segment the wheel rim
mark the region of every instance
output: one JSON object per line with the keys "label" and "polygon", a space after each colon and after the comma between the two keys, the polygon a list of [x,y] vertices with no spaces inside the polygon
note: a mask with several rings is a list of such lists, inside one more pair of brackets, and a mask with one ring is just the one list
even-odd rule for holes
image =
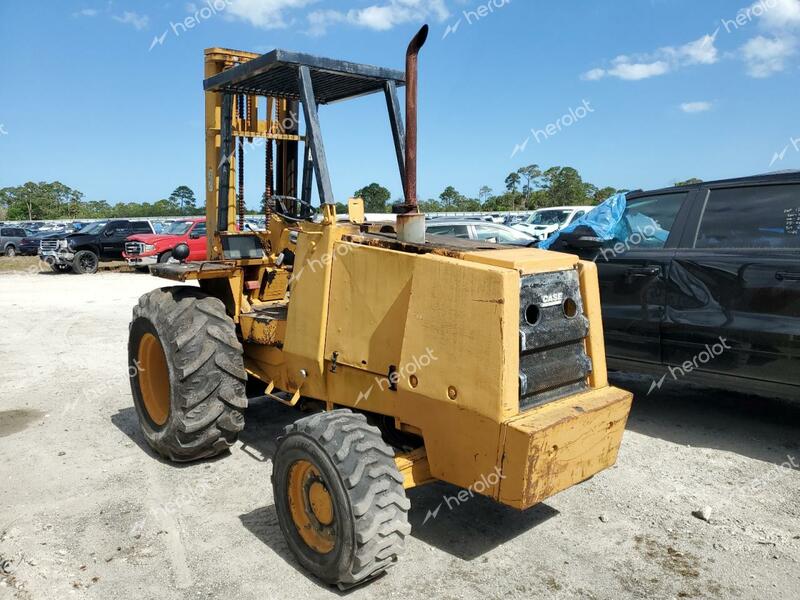
{"label": "wheel rim", "polygon": [[317,468],[311,462],[300,460],[293,464],[289,470],[287,492],[291,516],[297,530],[306,545],[321,554],[328,554],[334,549],[336,540],[334,525],[334,507],[332,498]]}
{"label": "wheel rim", "polygon": [[93,255],[85,255],[81,257],[81,266],[84,270],[89,271],[94,270],[96,265],[96,261]]}
{"label": "wheel rim", "polygon": [[165,353],[158,339],[152,333],[145,333],[140,342],[138,354],[138,378],[144,406],[149,418],[158,426],[163,426],[168,420],[170,409],[170,388],[168,371]]}

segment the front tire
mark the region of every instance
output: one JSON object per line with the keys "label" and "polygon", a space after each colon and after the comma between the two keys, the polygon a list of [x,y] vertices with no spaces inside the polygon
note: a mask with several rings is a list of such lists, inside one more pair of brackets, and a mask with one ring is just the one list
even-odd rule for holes
{"label": "front tire", "polygon": [[278,520],[287,543],[303,567],[325,582],[346,589],[376,577],[395,564],[404,548],[404,541],[411,529],[408,519],[409,502],[403,486],[403,478],[394,462],[394,451],[381,438],[380,430],[367,424],[365,416],[346,410],[337,410],[306,417],[287,427],[285,436],[280,439],[273,461],[272,483]]}
{"label": "front tire", "polygon": [[129,341],[129,372],[134,403],[142,431],[150,447],[163,457],[176,462],[186,462],[212,457],[223,452],[233,445],[244,425],[243,409],[247,406],[242,346],[236,336],[235,326],[221,301],[194,288],[174,287],[156,290],[141,297],[133,312]]}
{"label": "front tire", "polygon": [[172,253],[171,251],[167,251],[159,256],[158,261],[158,263],[163,264],[167,264],[168,262],[169,264],[172,259]]}
{"label": "front tire", "polygon": [[78,274],[92,274],[96,273],[99,267],[99,258],[94,252],[86,250],[77,252],[74,256],[72,266],[73,270]]}

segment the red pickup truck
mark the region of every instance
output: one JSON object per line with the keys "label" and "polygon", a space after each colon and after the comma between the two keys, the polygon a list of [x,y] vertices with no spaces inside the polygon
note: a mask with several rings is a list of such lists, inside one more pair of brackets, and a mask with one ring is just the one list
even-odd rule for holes
{"label": "red pickup truck", "polygon": [[207,234],[205,217],[178,221],[173,222],[166,230],[159,234],[139,234],[128,237],[126,241],[123,256],[129,265],[137,268],[155,264],[169,262],[172,257],[172,250],[179,244],[187,244],[190,250],[189,261],[205,260],[207,251]]}

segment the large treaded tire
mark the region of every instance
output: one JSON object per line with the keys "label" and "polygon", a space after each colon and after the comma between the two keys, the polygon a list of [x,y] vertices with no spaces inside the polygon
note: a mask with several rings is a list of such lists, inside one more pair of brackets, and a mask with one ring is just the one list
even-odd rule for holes
{"label": "large treaded tire", "polygon": [[[412,530],[407,518],[410,505],[403,486],[403,478],[396,466],[393,449],[382,440],[380,430],[367,424],[365,416],[346,410],[337,410],[304,418],[287,427],[285,435],[280,438],[273,462],[272,484],[279,524],[290,548],[303,566],[326,583],[338,586],[344,590],[376,577],[395,564],[404,549],[405,538]],[[303,541],[293,520],[289,505],[288,482],[290,469],[296,461],[309,461],[318,469],[333,500],[336,541],[334,549],[326,554],[317,553]]]}
{"label": "large treaded tire", "polygon": [[[233,445],[244,425],[242,410],[247,407],[245,388],[246,372],[243,365],[243,348],[236,335],[235,326],[220,300],[191,287],[161,288],[142,296],[133,311],[129,341],[129,371],[134,402],[143,433],[148,443],[159,455],[176,462],[185,462],[207,458],[221,453]],[[140,386],[139,346],[143,336],[150,333],[160,342],[166,360],[169,380],[169,413],[165,423],[159,427],[150,417],[144,403]]]}

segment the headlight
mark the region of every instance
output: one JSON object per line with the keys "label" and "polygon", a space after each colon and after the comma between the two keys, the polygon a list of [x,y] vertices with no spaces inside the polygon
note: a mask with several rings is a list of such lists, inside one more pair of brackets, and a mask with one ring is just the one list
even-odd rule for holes
{"label": "headlight", "polygon": [[156,249],[157,248],[153,245],[149,244],[145,244],[143,247],[143,251],[146,252],[154,252]]}

